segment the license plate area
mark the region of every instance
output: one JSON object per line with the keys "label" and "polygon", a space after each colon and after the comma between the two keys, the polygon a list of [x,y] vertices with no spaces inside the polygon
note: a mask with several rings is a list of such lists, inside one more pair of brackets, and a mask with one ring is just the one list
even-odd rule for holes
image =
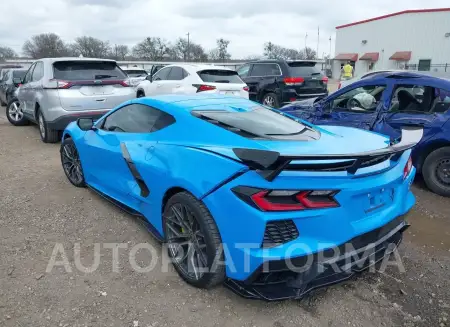
{"label": "license plate area", "polygon": [[220,94],[227,95],[239,95],[239,92],[237,91],[220,91]]}
{"label": "license plate area", "polygon": [[113,92],[113,86],[111,85],[100,85],[98,86],[82,86],[80,89],[80,93],[87,96],[98,95],[103,95],[112,94]]}
{"label": "license plate area", "polygon": [[357,199],[363,204],[362,208],[365,214],[369,215],[373,213],[384,209],[388,207],[393,203],[395,196],[395,188],[381,188],[379,189],[373,190],[365,194],[361,194]]}

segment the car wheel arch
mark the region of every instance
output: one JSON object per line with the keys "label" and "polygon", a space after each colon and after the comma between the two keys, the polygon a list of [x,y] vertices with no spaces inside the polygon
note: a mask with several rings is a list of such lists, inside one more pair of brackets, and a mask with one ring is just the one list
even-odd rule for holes
{"label": "car wheel arch", "polygon": [[422,152],[419,157],[417,161],[417,167],[416,167],[419,172],[421,172],[425,161],[428,156],[435,151],[441,148],[450,146],[450,141],[437,141],[428,145]]}
{"label": "car wheel arch", "polygon": [[139,94],[143,94],[141,95],[145,96],[145,92],[142,88],[138,88],[140,89],[137,89],[136,94],[137,97],[139,97]]}
{"label": "car wheel arch", "polygon": [[34,108],[34,116],[36,120],[37,122],[38,120],[38,115],[40,108],[40,104],[37,102],[36,101]]}

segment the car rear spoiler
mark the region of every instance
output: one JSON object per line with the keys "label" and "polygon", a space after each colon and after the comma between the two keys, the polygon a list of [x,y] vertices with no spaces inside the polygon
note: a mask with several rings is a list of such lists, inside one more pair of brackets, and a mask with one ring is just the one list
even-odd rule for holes
{"label": "car rear spoiler", "polygon": [[402,127],[401,141],[397,143],[392,144],[388,147],[375,150],[350,154],[315,154],[293,155],[283,155],[278,152],[272,151],[241,148],[233,148],[234,154],[244,163],[252,169],[256,170],[264,178],[268,181],[272,181],[284,170],[288,168],[292,161],[310,160],[311,161],[348,160],[347,161],[335,163],[310,163],[303,165],[303,171],[307,167],[317,170],[327,171],[338,170],[345,170],[351,174],[355,174],[358,169],[378,164],[389,159],[393,159],[398,160],[405,151],[414,147],[421,139],[423,135],[423,128],[419,128],[410,126]]}

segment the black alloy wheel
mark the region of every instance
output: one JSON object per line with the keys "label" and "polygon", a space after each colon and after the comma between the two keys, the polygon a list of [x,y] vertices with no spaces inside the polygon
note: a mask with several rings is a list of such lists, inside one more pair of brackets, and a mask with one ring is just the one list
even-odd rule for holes
{"label": "black alloy wheel", "polygon": [[210,288],[220,284],[225,280],[224,254],[221,237],[215,221],[206,207],[204,203],[188,192],[184,191],[175,194],[168,200],[164,207],[163,220],[165,239],[168,249],[169,256],[175,269],[182,278],[188,283],[196,287],[203,288]]}
{"label": "black alloy wheel", "polygon": [[60,150],[61,161],[65,174],[71,183],[75,186],[80,187],[84,187],[85,183],[84,176],[78,152],[74,143],[72,139],[68,138],[62,142]]}
{"label": "black alloy wheel", "polygon": [[170,206],[171,213],[165,217],[167,229],[167,240],[170,257],[173,259],[173,263],[181,270],[184,275],[193,280],[200,280],[204,274],[204,270],[208,267],[205,238],[195,217],[190,209],[185,204],[177,203]]}

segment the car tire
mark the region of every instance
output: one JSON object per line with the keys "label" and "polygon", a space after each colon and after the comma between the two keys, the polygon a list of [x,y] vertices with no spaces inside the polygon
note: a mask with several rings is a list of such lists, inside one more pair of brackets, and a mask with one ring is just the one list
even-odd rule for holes
{"label": "car tire", "polygon": [[41,138],[44,143],[57,143],[60,139],[60,134],[58,130],[54,130],[48,127],[48,125],[41,111],[39,110],[37,114],[39,131]]}
{"label": "car tire", "polygon": [[24,126],[29,124],[29,120],[25,118],[22,111],[20,107],[20,104],[17,98],[12,98],[9,102],[6,107],[6,116],[8,120],[12,125],[17,126]]}
{"label": "car tire", "polygon": [[0,106],[5,106],[8,104],[6,103],[1,100],[0,101]]}
{"label": "car tire", "polygon": [[422,174],[427,187],[435,193],[446,197],[450,197],[450,147],[442,147],[430,153],[426,158],[423,165],[422,170]]}
{"label": "car tire", "polygon": [[138,91],[137,92],[137,98],[145,97],[145,95],[144,91],[140,90]]}
{"label": "car tire", "polygon": [[63,140],[60,147],[60,153],[61,163],[65,174],[68,179],[74,186],[79,187],[85,187],[86,185],[83,171],[80,160],[78,151],[75,144],[73,140],[70,137]]}
{"label": "car tire", "polygon": [[[180,192],[171,197],[168,201],[165,206],[163,217],[164,234],[169,256],[172,260],[173,266],[180,276],[189,284],[199,288],[204,288],[208,289],[223,283],[225,279],[225,274],[224,255],[220,233],[214,220],[206,206],[191,194],[187,192]],[[201,260],[204,268],[206,268],[202,275],[197,276],[195,270],[191,273],[189,270],[189,259],[191,246],[195,250],[197,265],[197,269]],[[186,213],[186,217],[193,225],[185,225],[180,221],[175,213],[176,208],[181,213]],[[181,245],[178,243],[186,243],[186,239],[188,243],[182,251],[182,258],[179,258]],[[176,237],[174,230],[178,229],[179,235],[190,234],[188,237]],[[186,267],[184,267],[184,262],[177,262],[182,260],[186,255]],[[195,265],[195,257],[192,253],[192,261]],[[178,239],[178,242],[172,239]]]}
{"label": "car tire", "polygon": [[261,102],[262,104],[273,108],[279,108],[280,106],[280,101],[278,100],[278,96],[274,93],[268,93],[264,95]]}

